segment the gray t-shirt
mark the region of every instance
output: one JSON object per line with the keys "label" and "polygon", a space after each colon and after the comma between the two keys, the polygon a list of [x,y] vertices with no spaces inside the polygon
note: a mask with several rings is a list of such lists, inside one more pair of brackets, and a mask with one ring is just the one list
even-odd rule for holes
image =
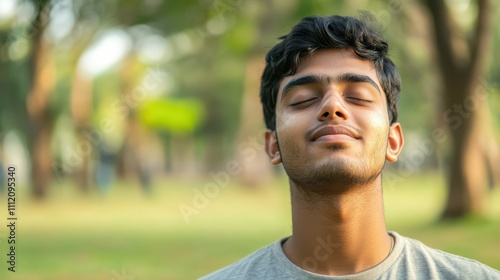
{"label": "gray t-shirt", "polygon": [[389,232],[395,239],[393,251],[384,261],[370,269],[353,275],[337,276],[327,276],[309,272],[295,265],[287,258],[282,249],[282,243],[286,238],[280,240],[257,251],[233,264],[201,278],[201,280],[222,279],[257,279],[261,280],[268,279],[276,280],[281,279],[320,279],[324,280],[329,279],[427,279],[500,279],[500,272],[479,262],[427,247],[419,241],[404,237],[394,232]]}

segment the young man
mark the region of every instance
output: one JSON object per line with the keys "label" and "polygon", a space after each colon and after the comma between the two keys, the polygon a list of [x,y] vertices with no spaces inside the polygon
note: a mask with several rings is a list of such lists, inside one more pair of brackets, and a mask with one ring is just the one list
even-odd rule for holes
{"label": "young man", "polygon": [[350,16],[306,17],[268,53],[260,93],[266,125],[266,151],[274,165],[282,164],[289,178],[291,192],[293,235],[280,240],[223,269],[209,275],[202,279],[500,279],[500,272],[478,262],[430,248],[415,240],[387,231],[384,216],[381,174],[385,161],[396,161],[404,142],[401,125],[397,121],[397,105],[401,84],[397,68],[387,56],[388,44],[382,37],[363,22]]}

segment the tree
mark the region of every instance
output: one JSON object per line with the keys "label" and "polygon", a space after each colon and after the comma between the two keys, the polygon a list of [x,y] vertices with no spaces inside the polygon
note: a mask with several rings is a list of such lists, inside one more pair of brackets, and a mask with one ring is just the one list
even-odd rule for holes
{"label": "tree", "polygon": [[433,21],[435,53],[443,89],[441,98],[444,109],[443,117],[451,133],[453,144],[451,157],[449,161],[448,188],[448,196],[446,206],[441,218],[462,217],[469,214],[480,215],[484,210],[487,188],[487,184],[495,184],[491,180],[494,166],[490,163],[498,159],[498,150],[494,153],[494,146],[498,147],[492,139],[493,135],[491,125],[489,121],[489,112],[483,80],[487,64],[487,59],[491,49],[493,8],[490,0],[477,0],[477,17],[472,30],[468,36],[464,36],[464,30],[458,26],[444,0],[426,0],[425,4],[429,10]]}
{"label": "tree", "polygon": [[[30,68],[30,89],[27,99],[27,109],[31,125],[31,132],[32,179],[33,195],[38,198],[43,198],[48,191],[55,165],[53,159],[53,152],[51,148],[54,123],[57,117],[57,113],[52,106],[54,101],[52,95],[58,82],[56,72],[57,67],[56,58],[58,54],[53,50],[57,49],[54,40],[47,39],[46,32],[53,8],[60,3],[54,4],[47,0],[32,2],[36,9],[36,14],[28,32],[31,40],[32,50],[29,55]],[[75,125],[80,131],[85,128],[90,117],[90,102],[80,98],[91,91],[89,81],[84,81],[76,70],[76,66],[79,58],[89,44],[92,37],[96,30],[92,25],[85,25],[87,19],[98,14],[88,10],[95,6],[92,2],[88,1],[81,5],[75,2],[76,10],[72,11],[77,22],[67,37],[72,37],[69,65],[70,71],[74,73],[72,98],[74,103],[79,101],[79,106],[72,106]],[[87,184],[89,156],[83,156],[83,166],[79,172],[78,182],[84,189]],[[76,32],[81,26],[85,26],[85,32]],[[81,138],[81,132],[77,135]],[[76,95],[81,99],[75,98]]]}
{"label": "tree", "polygon": [[51,47],[50,43],[43,39],[43,35],[46,25],[48,14],[46,10],[49,1],[45,0],[37,3],[36,15],[33,24],[33,34],[31,38],[32,44],[32,50],[30,58],[30,81],[31,89],[27,99],[27,106],[32,126],[32,174],[33,192],[35,197],[42,198],[46,193],[51,176],[52,153],[51,148],[51,137],[54,119],[50,111],[49,102],[50,97],[55,85],[55,65],[51,53]]}

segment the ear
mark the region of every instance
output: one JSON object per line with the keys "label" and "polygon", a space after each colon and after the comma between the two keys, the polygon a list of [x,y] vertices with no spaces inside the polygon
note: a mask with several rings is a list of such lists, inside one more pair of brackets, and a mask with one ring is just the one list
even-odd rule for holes
{"label": "ear", "polygon": [[404,138],[402,130],[400,123],[395,123],[391,125],[389,129],[388,142],[386,154],[386,159],[391,162],[396,162],[399,155],[403,147],[404,143]]}
{"label": "ear", "polygon": [[265,145],[267,155],[269,156],[273,165],[277,165],[281,163],[281,158],[278,146],[278,144],[275,130],[271,130],[267,129],[265,135],[266,147]]}

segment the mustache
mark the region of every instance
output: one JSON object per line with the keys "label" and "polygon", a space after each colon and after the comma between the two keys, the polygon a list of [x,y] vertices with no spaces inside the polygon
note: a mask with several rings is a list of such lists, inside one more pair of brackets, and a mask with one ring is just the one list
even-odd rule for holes
{"label": "mustache", "polygon": [[360,137],[361,138],[363,138],[363,134],[361,130],[358,128],[346,123],[342,123],[335,122],[331,123],[321,123],[313,127],[306,131],[305,136],[307,140],[311,139],[313,133],[319,129],[324,126],[330,125],[334,125],[343,126],[355,131]]}

